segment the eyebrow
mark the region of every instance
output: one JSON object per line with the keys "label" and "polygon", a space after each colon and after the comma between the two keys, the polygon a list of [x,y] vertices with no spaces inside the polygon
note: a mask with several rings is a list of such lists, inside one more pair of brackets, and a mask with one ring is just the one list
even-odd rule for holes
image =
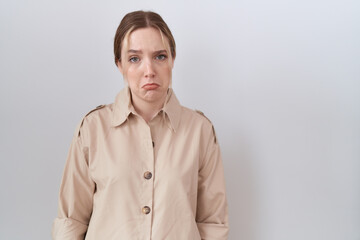
{"label": "eyebrow", "polygon": [[155,54],[166,53],[168,52],[164,49],[163,50],[159,50],[154,52]]}
{"label": "eyebrow", "polygon": [[[126,52],[131,53],[143,53],[141,52],[143,51],[139,50],[130,49]],[[154,51],[154,54],[166,53],[168,52],[164,49],[162,50]]]}
{"label": "eyebrow", "polygon": [[140,53],[143,51],[139,50],[130,49],[126,52],[131,53]]}

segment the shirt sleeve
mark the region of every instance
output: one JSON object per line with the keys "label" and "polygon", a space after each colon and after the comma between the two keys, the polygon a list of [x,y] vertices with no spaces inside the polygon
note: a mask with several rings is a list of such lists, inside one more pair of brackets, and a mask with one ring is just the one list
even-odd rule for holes
{"label": "shirt sleeve", "polygon": [[93,196],[95,189],[95,184],[92,180],[89,173],[88,158],[88,148],[83,145],[82,137],[80,135],[81,131],[76,131],[72,141],[65,166],[60,189],[58,215],[53,224],[52,233],[52,240],[84,240],[92,212],[93,204]]}
{"label": "shirt sleeve", "polygon": [[228,222],[228,209],[225,188],[225,184],[222,161],[219,145],[217,144],[214,128],[211,135],[208,139],[207,147],[199,169],[198,182],[198,191],[197,210],[196,219],[201,239],[206,240],[224,240],[228,239],[228,233],[229,229]]}

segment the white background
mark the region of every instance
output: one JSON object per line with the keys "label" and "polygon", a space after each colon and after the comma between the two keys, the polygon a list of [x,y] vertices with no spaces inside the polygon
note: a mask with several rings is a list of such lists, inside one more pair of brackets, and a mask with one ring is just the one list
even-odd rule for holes
{"label": "white background", "polygon": [[61,1],[39,0],[0,0],[0,190],[0,240],[50,240],[51,224],[57,213],[57,198],[62,173],[68,149],[75,127],[85,113],[98,105],[112,102],[116,94],[123,86],[123,80],[113,61],[113,39],[117,26],[126,12],[140,9],[156,11],[162,15],[172,31],[177,43],[177,55],[173,76],[173,87],[182,105],[202,110],[214,123],[223,153],[230,215],[230,240],[360,240],[360,2],[356,0],[307,0],[177,1],[121,1],[67,0]]}

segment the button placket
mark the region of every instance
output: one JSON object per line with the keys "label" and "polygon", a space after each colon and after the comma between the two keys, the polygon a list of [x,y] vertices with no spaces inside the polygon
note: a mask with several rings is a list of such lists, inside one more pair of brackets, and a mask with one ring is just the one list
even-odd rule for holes
{"label": "button placket", "polygon": [[154,164],[152,141],[151,132],[150,128],[146,122],[142,120],[141,125],[141,146],[139,150],[141,152],[141,156],[139,166],[140,168],[137,177],[141,184],[141,188],[139,194],[140,199],[138,209],[138,213],[141,220],[141,224],[138,228],[142,229],[138,239],[150,239],[151,237],[152,216],[153,198],[153,186],[152,175]]}
{"label": "button placket", "polygon": [[154,186],[153,181],[154,177],[153,172],[154,174],[154,151],[153,144],[150,127],[146,124],[146,131],[143,132],[143,142],[144,148],[142,149],[143,153],[142,160],[142,166],[143,174],[139,176],[142,180],[141,204],[140,209],[143,221],[144,236],[146,239],[150,238],[151,233],[152,217],[153,198],[154,190]]}

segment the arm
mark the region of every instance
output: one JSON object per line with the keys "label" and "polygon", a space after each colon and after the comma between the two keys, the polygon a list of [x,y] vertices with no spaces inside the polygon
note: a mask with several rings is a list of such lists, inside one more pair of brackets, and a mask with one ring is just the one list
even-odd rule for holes
{"label": "arm", "polygon": [[196,219],[198,228],[200,233],[201,239],[206,240],[226,240],[228,237],[229,226],[228,225],[228,212],[225,188],[225,184],[223,172],[223,168],[220,149],[215,136],[215,132],[210,130],[213,133],[207,139],[209,141],[200,166],[198,182],[198,191],[197,212]]}
{"label": "arm", "polygon": [[52,236],[53,240],[84,240],[88,225],[91,216],[93,204],[93,196],[95,189],[95,184],[90,177],[88,165],[88,148],[84,146],[83,141],[82,131],[77,130],[71,144],[65,167],[60,190],[58,216],[53,223]]}

